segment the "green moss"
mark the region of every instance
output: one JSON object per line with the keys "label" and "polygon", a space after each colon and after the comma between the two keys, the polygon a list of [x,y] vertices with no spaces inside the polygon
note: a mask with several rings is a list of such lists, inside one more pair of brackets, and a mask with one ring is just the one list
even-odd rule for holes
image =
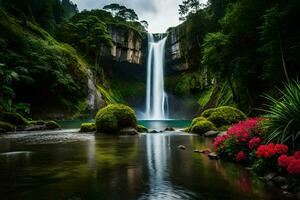
{"label": "green moss", "polygon": [[39,120],[35,121],[30,121],[28,122],[30,126],[31,125],[45,125],[46,122],[42,120]]}
{"label": "green moss", "polygon": [[59,124],[54,121],[48,121],[45,123],[46,129],[53,130],[61,128]]}
{"label": "green moss", "polygon": [[101,94],[104,100],[107,105],[110,104],[112,104],[120,102],[120,99],[116,96],[118,95],[112,94],[114,93],[110,90],[104,89],[106,88],[99,86],[101,85],[97,85],[97,88],[98,90]]}
{"label": "green moss", "polygon": [[94,123],[82,123],[81,126],[80,132],[92,132],[96,131],[96,124]]}
{"label": "green moss", "polygon": [[199,117],[195,118],[192,120],[191,127],[197,123],[197,122],[207,120],[205,117]]}
{"label": "green moss", "polygon": [[142,133],[146,133],[150,131],[148,131],[148,127],[147,129],[146,127],[142,125],[138,125],[137,129],[138,127],[138,132]]}
{"label": "green moss", "polygon": [[6,132],[10,132],[15,130],[15,126],[11,124],[6,122],[0,121],[0,129],[2,129]]}
{"label": "green moss", "polygon": [[203,112],[201,116],[206,118],[210,121],[214,123],[217,127],[220,127],[226,125],[230,125],[246,119],[247,117],[243,112],[236,108],[231,107],[227,106],[223,106],[217,108],[209,109]]}
{"label": "green moss", "polygon": [[28,121],[21,115],[18,113],[4,112],[0,114],[0,120],[14,125],[17,126],[24,126],[28,125]]}
{"label": "green moss", "polygon": [[190,129],[189,131],[193,133],[199,134],[201,135],[209,131],[213,130],[217,130],[216,126],[211,122],[205,119],[206,120],[200,120],[196,122],[195,123]]}
{"label": "green moss", "polygon": [[136,116],[134,110],[127,106],[122,104],[111,104],[99,110],[96,116],[96,124],[97,132],[102,133],[116,133],[123,128],[128,127],[132,127],[137,128],[137,121]]}

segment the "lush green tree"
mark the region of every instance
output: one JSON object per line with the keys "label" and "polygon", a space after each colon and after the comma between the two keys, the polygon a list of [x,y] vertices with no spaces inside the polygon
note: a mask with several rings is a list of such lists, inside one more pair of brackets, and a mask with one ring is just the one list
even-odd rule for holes
{"label": "lush green tree", "polygon": [[105,10],[110,11],[113,15],[114,16],[119,17],[128,21],[137,21],[139,19],[137,14],[136,13],[133,9],[125,8],[127,7],[118,4],[112,3],[114,4],[107,5],[102,8]]}
{"label": "lush green tree", "polygon": [[142,20],[141,22],[140,20],[140,24],[145,28],[146,31],[148,29],[149,25],[149,24],[146,20]]}

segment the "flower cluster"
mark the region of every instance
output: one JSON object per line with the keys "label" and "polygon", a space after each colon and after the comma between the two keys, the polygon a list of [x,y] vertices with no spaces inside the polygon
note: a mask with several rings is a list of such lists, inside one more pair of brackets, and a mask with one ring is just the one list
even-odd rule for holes
{"label": "flower cluster", "polygon": [[251,118],[245,121],[242,121],[234,125],[228,130],[226,135],[222,135],[215,138],[214,142],[214,146],[216,150],[220,155],[236,161],[238,162],[247,161],[251,160],[250,155],[253,149],[260,145],[263,140],[261,136],[262,132],[260,128],[261,121],[264,119],[260,118]]}
{"label": "flower cluster", "polygon": [[288,172],[289,173],[293,175],[298,176],[300,175],[300,151],[296,151],[293,156],[289,156],[285,155],[286,154],[280,156],[277,161],[278,161],[278,165],[283,168],[287,170]]}
{"label": "flower cluster", "polygon": [[273,156],[279,156],[288,152],[288,146],[287,146],[283,144],[275,144],[271,143],[267,145],[263,145],[259,146],[256,152],[257,159],[258,158],[269,158]]}
{"label": "flower cluster", "polygon": [[238,162],[245,161],[249,159],[247,158],[245,153],[242,151],[238,152],[235,156],[235,160]]}
{"label": "flower cluster", "polygon": [[[257,130],[259,130],[259,126],[262,119],[263,118],[252,118],[245,121],[242,121],[237,124],[232,126],[227,132],[227,135],[220,136],[215,139],[214,144],[214,145],[216,149],[226,140],[230,138],[230,136],[233,136],[236,143],[237,142],[246,142],[252,139],[253,137],[253,135],[261,133],[262,132]],[[259,144],[262,140],[260,138]]]}
{"label": "flower cluster", "polygon": [[253,149],[259,146],[262,141],[263,140],[259,137],[255,137],[251,139],[248,144],[249,149]]}

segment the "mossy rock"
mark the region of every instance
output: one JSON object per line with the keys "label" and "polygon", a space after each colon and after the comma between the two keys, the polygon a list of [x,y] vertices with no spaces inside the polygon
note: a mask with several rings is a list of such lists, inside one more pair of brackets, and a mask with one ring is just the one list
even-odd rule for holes
{"label": "mossy rock", "polygon": [[15,131],[15,126],[11,124],[6,122],[0,121],[0,133],[1,131],[6,132],[10,132]]}
{"label": "mossy rock", "polygon": [[23,126],[25,126],[29,124],[27,120],[21,115],[18,113],[4,112],[0,114],[0,121],[6,122],[18,127]]}
{"label": "mossy rock", "polygon": [[231,125],[238,122],[246,119],[248,117],[243,112],[236,108],[227,106],[223,106],[217,108],[209,109],[203,112],[201,116],[206,118],[210,121],[214,123],[217,127],[220,127],[226,125]]}
{"label": "mossy rock", "polygon": [[33,126],[38,125],[45,125],[46,123],[46,122],[42,120],[37,120],[39,121],[29,121],[29,123],[28,121],[29,125],[35,125]]}
{"label": "mossy rock", "polygon": [[96,124],[94,123],[82,123],[81,126],[80,132],[84,133],[87,132],[92,132],[96,131]]}
{"label": "mossy rock", "polygon": [[54,121],[48,121],[45,123],[46,129],[50,130],[54,130],[62,128],[61,127],[59,124]]}
{"label": "mossy rock", "polygon": [[200,121],[207,120],[205,117],[198,117],[193,119],[191,124],[190,127],[191,127],[196,124],[196,123]]}
{"label": "mossy rock", "polygon": [[207,120],[200,120],[196,122],[195,123],[194,125],[190,127],[189,132],[190,132],[202,135],[203,134],[209,131],[213,130],[217,130],[216,126],[211,122]]}
{"label": "mossy rock", "polygon": [[111,104],[99,110],[96,116],[96,128],[98,133],[110,133],[112,134],[117,133],[122,129],[127,127],[131,127],[137,129],[137,121],[135,113],[133,109],[125,105],[121,104]]}
{"label": "mossy rock", "polygon": [[146,128],[146,127],[142,125],[138,125],[137,129],[138,127],[138,132],[141,133],[145,133],[149,132],[148,128]]}

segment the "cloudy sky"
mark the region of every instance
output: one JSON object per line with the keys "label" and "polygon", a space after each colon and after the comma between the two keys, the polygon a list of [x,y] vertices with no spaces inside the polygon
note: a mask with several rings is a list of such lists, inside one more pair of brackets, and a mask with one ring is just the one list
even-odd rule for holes
{"label": "cloudy sky", "polygon": [[155,33],[164,32],[166,31],[168,27],[174,26],[179,24],[178,15],[178,6],[183,0],[71,0],[77,4],[80,10],[86,9],[90,9],[101,8],[105,5],[113,3],[118,3],[124,5],[129,8],[133,8],[137,13],[140,19],[140,20],[144,20],[148,21],[149,25],[149,32]]}

